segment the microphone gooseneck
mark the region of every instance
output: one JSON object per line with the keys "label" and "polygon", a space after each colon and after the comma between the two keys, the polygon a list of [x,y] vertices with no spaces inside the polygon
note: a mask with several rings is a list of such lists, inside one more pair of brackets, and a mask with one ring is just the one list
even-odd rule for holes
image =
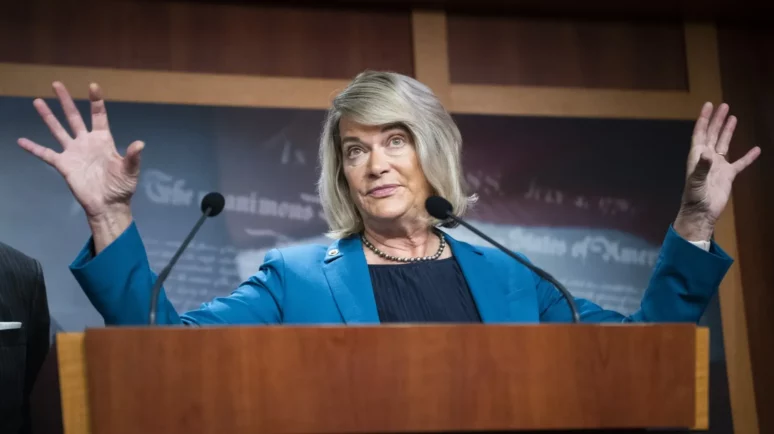
{"label": "microphone gooseneck", "polygon": [[212,192],[204,196],[201,203],[202,214],[194,227],[183,242],[167,265],[159,275],[154,284],[151,291],[151,296],[149,316],[149,325],[155,325],[158,306],[158,300],[161,288],[164,282],[181,255],[207,218],[216,216],[222,212],[225,206],[225,199],[220,193]]}
{"label": "microphone gooseneck", "polygon": [[503,246],[462,219],[453,214],[453,208],[450,202],[443,198],[438,196],[431,196],[426,201],[425,205],[428,212],[434,218],[444,221],[451,219],[465,227],[522,264],[537,274],[537,275],[553,284],[562,294],[571,310],[573,323],[580,323],[580,317],[574,299],[567,289],[551,275],[545,271],[527,261],[514,253],[509,249]]}

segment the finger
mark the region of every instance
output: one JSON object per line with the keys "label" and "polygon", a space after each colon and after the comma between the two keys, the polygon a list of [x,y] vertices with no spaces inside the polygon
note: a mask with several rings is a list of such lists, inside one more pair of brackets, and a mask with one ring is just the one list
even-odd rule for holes
{"label": "finger", "polygon": [[711,120],[710,124],[708,128],[706,145],[711,148],[709,149],[714,149],[719,137],[721,129],[722,128],[729,111],[729,108],[727,104],[724,103],[719,106]]}
{"label": "finger", "polygon": [[102,91],[99,85],[95,83],[91,83],[89,89],[89,97],[91,104],[92,126],[92,130],[102,130],[106,131],[109,130],[109,126],[105,103]]}
{"label": "finger", "polygon": [[18,141],[19,146],[37,157],[51,166],[56,168],[56,164],[59,154],[51,149],[47,147],[42,146],[28,139],[24,138],[20,138]]}
{"label": "finger", "polygon": [[64,147],[66,147],[72,139],[69,134],[64,128],[48,106],[44,100],[38,98],[33,101],[34,106],[44,122],[48,127],[52,134],[59,142]]}
{"label": "finger", "polygon": [[760,148],[757,146],[748,151],[745,155],[733,163],[732,166],[734,169],[736,174],[738,174],[755,161],[761,152]]}
{"label": "finger", "polygon": [[125,167],[126,172],[131,175],[135,176],[139,173],[141,152],[144,148],[144,143],[141,141],[135,141],[128,147],[124,161]]}
{"label": "finger", "polygon": [[706,134],[710,119],[713,110],[713,106],[711,102],[706,102],[702,107],[700,114],[695,124],[695,127],[693,133],[693,140],[694,144],[699,144],[704,145],[706,140]]}
{"label": "finger", "polygon": [[715,151],[718,153],[726,154],[729,148],[730,142],[732,138],[735,128],[737,124],[737,118],[734,116],[730,116],[724,127],[719,139],[715,147]]}
{"label": "finger", "polygon": [[69,124],[72,129],[73,133],[76,137],[84,133],[88,132],[81,116],[72,98],[64,85],[60,82],[54,82],[53,85],[54,90],[58,97],[62,106],[64,112]]}

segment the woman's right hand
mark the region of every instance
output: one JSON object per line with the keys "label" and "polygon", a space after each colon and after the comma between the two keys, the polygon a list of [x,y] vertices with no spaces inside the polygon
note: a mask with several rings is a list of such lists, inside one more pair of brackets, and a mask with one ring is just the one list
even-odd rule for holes
{"label": "woman's right hand", "polygon": [[[140,154],[145,144],[137,140],[130,145],[124,158],[118,153],[109,126],[105,104],[100,87],[96,84],[90,84],[89,97],[91,103],[92,131],[88,130],[69,93],[62,83],[54,81],[53,86],[74,136],[70,136],[43,99],[36,99],[33,103],[43,121],[63,148],[63,152],[57,152],[25,138],[18,139],[18,145],[53,167],[62,175],[73,194],[84,210],[94,233],[98,251],[120,234],[131,221],[130,200],[137,187],[140,163]],[[102,243],[97,240],[98,232],[112,232],[102,234]]]}

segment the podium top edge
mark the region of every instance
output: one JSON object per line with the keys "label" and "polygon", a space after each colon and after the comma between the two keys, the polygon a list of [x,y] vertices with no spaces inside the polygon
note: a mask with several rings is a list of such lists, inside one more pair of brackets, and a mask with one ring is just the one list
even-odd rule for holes
{"label": "podium top edge", "polygon": [[355,330],[372,329],[388,330],[405,329],[447,329],[451,330],[470,329],[551,329],[563,328],[569,330],[594,328],[603,329],[617,328],[632,329],[654,328],[661,329],[680,329],[709,330],[709,327],[690,323],[584,323],[580,324],[562,323],[520,324],[456,324],[434,323],[408,323],[404,324],[296,324],[274,325],[233,325],[229,324],[196,326],[176,325],[148,326],[138,325],[91,327],[87,327],[82,331],[67,331],[55,333],[57,336],[64,335],[81,335],[87,333],[99,333],[115,331],[162,331],[189,332],[199,330],[244,330],[248,329],[271,330],[334,330],[351,329]]}

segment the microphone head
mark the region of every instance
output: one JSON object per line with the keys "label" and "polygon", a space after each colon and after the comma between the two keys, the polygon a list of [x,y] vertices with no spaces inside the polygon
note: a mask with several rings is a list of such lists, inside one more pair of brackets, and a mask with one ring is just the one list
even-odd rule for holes
{"label": "microphone head", "polygon": [[209,217],[213,217],[216,216],[222,212],[225,206],[225,199],[223,195],[219,193],[215,192],[211,192],[204,196],[201,202],[201,209],[202,213],[206,212],[209,207],[210,210]]}
{"label": "microphone head", "polygon": [[426,201],[425,205],[428,212],[431,216],[437,219],[442,220],[447,220],[452,213],[453,207],[449,201],[439,196],[430,196]]}

